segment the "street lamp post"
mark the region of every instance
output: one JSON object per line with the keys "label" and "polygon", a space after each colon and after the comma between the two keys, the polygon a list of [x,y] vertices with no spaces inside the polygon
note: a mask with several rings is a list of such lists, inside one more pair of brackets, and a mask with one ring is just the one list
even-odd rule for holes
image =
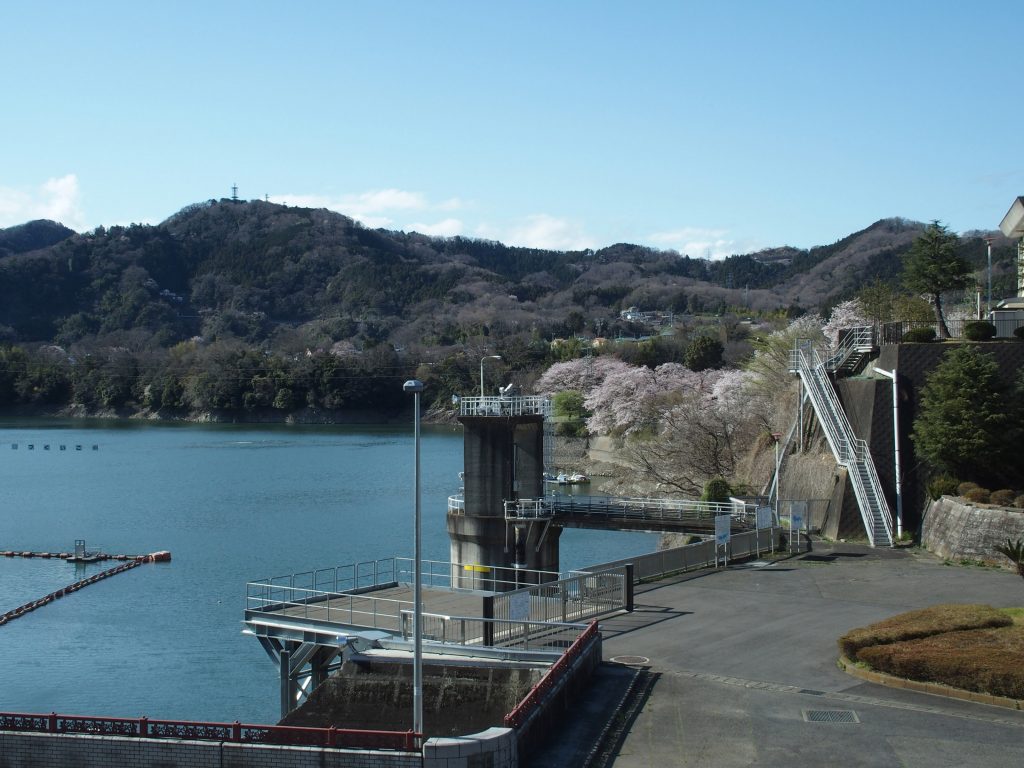
{"label": "street lamp post", "polygon": [[490,355],[482,358],[480,362],[480,392],[481,400],[485,397],[484,378],[484,360],[491,359],[500,360],[503,358],[499,355]]}
{"label": "street lamp post", "polygon": [[990,318],[992,309],[992,242],[993,238],[986,235],[985,240],[987,244],[987,310]]}
{"label": "street lamp post", "polygon": [[414,636],[413,676],[413,732],[423,735],[423,676],[421,619],[422,619],[421,520],[420,457],[420,397],[424,387],[423,382],[414,379],[404,382],[403,391],[414,393],[414,450],[415,454],[414,471],[414,600],[413,632]]}
{"label": "street lamp post", "polygon": [[890,379],[892,383],[892,399],[894,446],[894,473],[896,504],[896,513],[897,539],[902,535],[902,502],[900,448],[899,429],[897,373],[895,367],[891,372],[873,366],[875,372]]}
{"label": "street lamp post", "polygon": [[776,512],[776,519],[780,520],[781,509],[780,496],[781,487],[780,470],[780,449],[781,433],[771,433],[775,444],[775,456],[776,472],[775,476]]}

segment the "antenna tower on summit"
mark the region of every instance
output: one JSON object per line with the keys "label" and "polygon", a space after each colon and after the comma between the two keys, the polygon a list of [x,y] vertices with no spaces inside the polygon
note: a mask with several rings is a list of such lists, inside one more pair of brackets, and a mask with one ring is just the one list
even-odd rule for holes
{"label": "antenna tower on summit", "polygon": [[238,198],[237,193],[238,189],[237,184],[233,184],[232,187],[232,200],[234,201],[238,201]]}

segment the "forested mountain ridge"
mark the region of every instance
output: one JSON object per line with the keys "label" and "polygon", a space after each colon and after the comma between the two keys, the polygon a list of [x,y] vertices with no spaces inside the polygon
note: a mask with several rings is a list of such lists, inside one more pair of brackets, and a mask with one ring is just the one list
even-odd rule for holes
{"label": "forested mountain ridge", "polygon": [[53,245],[74,235],[74,231],[61,224],[47,220],[35,220],[23,224],[0,230],[0,258],[11,255],[35,250]]}
{"label": "forested mountain ridge", "polygon": [[[562,335],[585,330],[613,331],[621,310],[631,306],[684,313],[746,308],[752,311],[797,307],[811,311],[845,298],[876,277],[887,279],[900,273],[900,257],[924,225],[899,219],[883,220],[834,244],[807,250],[783,248],[711,261],[635,245],[617,244],[598,250],[564,252],[506,246],[492,241],[367,229],[339,213],[256,202],[222,200],[189,206],[160,224],[104,227],[78,236],[53,222],[36,222],[0,231],[0,342],[127,344],[135,348],[167,347],[197,335],[205,341],[234,340],[286,352],[350,342],[357,350],[386,342],[396,346],[449,346],[469,336]],[[964,244],[975,261],[984,254],[981,237]]]}

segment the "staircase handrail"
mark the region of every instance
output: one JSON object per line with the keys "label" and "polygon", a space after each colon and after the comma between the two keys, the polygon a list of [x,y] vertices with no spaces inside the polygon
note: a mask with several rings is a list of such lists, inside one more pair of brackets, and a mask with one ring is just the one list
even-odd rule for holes
{"label": "staircase handrail", "polygon": [[[874,514],[868,515],[865,510],[878,509],[888,540],[892,542],[892,529],[891,516],[886,502],[880,491],[880,482],[866,441],[856,438],[848,419],[840,404],[833,388],[826,378],[825,365],[809,340],[799,340],[793,351],[791,367],[808,384],[807,390],[828,442],[838,463],[847,467],[870,541],[875,545]],[[871,488],[865,485],[858,470],[862,465],[868,474]]]}
{"label": "staircase handrail", "polygon": [[875,329],[873,325],[867,326],[856,326],[843,330],[836,350],[825,362],[826,368],[830,371],[834,371],[841,367],[853,354],[875,346]]}
{"label": "staircase handrail", "polygon": [[[853,438],[853,430],[831,386],[808,387],[808,393],[816,406],[815,410],[819,413],[825,412],[832,423],[823,426],[826,437],[839,463],[847,463],[853,459],[850,448],[850,444]],[[817,351],[809,340],[800,340],[794,352],[797,371],[803,373],[805,377],[814,379],[820,370],[824,376],[823,365]]]}

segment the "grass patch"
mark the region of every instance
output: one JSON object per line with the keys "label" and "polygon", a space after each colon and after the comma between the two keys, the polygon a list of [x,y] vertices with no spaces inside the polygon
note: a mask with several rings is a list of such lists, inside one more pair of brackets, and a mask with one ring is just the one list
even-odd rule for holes
{"label": "grass patch", "polygon": [[853,661],[859,660],[861,650],[869,647],[919,639],[948,632],[1009,626],[1014,622],[1013,617],[990,606],[973,604],[944,604],[902,614],[862,628],[852,630],[838,640],[842,654]]}
{"label": "grass patch", "polygon": [[966,690],[1024,700],[1024,624],[1005,627],[948,632],[916,640],[874,646],[861,649],[857,658],[876,670],[907,679],[939,683]]}
{"label": "grass patch", "polygon": [[1024,625],[1024,607],[1016,607],[1014,608],[1006,608],[1000,609],[1002,612],[1011,617],[1015,624],[1020,625]]}
{"label": "grass patch", "polygon": [[850,632],[840,638],[839,645],[844,655],[857,665],[866,664],[872,669],[899,677],[918,681],[939,683],[966,690],[1024,700],[1024,608],[997,609],[986,605],[945,604],[902,614]]}

